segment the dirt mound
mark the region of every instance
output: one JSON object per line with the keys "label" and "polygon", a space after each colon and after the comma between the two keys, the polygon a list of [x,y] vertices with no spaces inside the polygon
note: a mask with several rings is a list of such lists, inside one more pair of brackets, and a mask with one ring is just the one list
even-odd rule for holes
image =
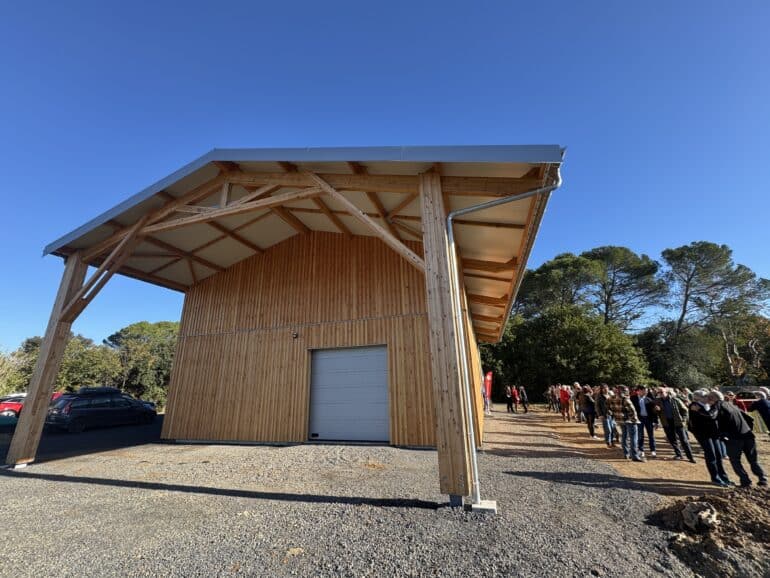
{"label": "dirt mound", "polygon": [[670,549],[695,572],[707,578],[755,576],[770,576],[770,494],[766,488],[747,488],[679,500],[650,516],[649,522],[677,533],[670,540]]}

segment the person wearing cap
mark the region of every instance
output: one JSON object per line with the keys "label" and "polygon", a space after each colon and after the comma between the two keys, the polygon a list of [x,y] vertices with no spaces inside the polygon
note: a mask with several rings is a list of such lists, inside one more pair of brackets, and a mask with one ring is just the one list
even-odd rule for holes
{"label": "person wearing cap", "polygon": [[712,406],[709,413],[716,422],[719,436],[724,442],[733,469],[740,480],[741,487],[750,487],[752,482],[741,461],[742,456],[746,457],[752,472],[758,479],[758,486],[768,486],[767,476],[758,462],[758,457],[755,438],[752,429],[751,418],[737,407],[725,401],[720,391],[710,391],[707,396],[708,402]]}

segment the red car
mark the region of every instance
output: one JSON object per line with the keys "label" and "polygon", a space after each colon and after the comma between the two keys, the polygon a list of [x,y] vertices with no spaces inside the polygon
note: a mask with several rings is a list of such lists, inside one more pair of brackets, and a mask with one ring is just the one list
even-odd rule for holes
{"label": "red car", "polygon": [[749,391],[740,391],[735,394],[734,404],[744,411],[748,413],[750,407],[753,403],[759,399],[755,394],[755,392]]}
{"label": "red car", "polygon": [[[11,395],[0,398],[0,416],[13,417],[18,417],[21,412],[27,394],[13,394]],[[59,392],[55,392],[51,398],[51,403],[63,395]]]}

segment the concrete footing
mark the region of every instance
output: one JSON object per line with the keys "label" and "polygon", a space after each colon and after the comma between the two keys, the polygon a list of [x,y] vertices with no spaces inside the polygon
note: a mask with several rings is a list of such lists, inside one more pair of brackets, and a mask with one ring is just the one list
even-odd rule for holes
{"label": "concrete footing", "polygon": [[467,509],[474,512],[483,512],[487,513],[496,514],[497,512],[497,505],[496,501],[490,500],[482,500],[477,504],[469,504]]}

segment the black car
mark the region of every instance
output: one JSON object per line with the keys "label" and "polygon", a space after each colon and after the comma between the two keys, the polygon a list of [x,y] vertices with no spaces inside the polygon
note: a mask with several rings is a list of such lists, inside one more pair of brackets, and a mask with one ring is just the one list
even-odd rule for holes
{"label": "black car", "polygon": [[81,388],[74,394],[66,394],[61,397],[49,408],[45,423],[47,427],[65,429],[70,432],[80,432],[87,428],[112,426],[130,424],[150,423],[154,421],[157,413],[139,400],[134,399],[115,388],[103,387]]}

